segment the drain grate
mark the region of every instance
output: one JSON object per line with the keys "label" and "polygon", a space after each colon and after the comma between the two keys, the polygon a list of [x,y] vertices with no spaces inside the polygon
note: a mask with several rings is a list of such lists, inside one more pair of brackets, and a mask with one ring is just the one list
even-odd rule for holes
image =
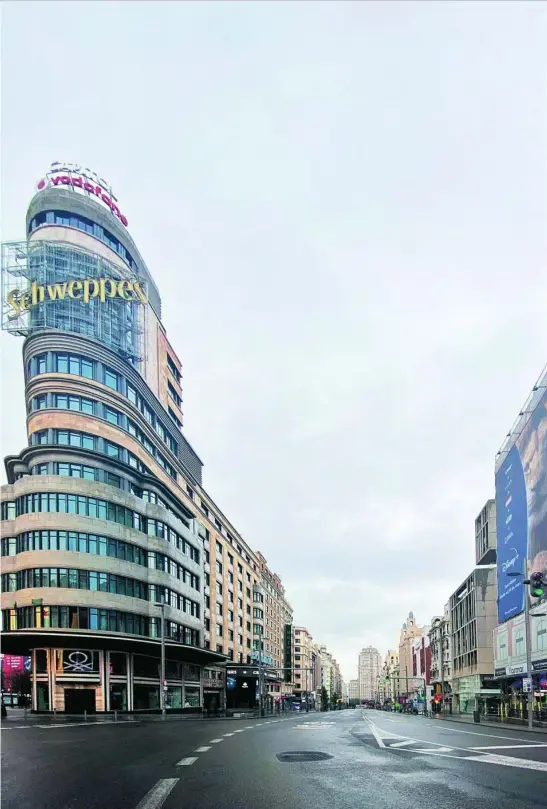
{"label": "drain grate", "polygon": [[334,757],[323,752],[311,751],[290,751],[288,752],[280,753],[276,754],[277,759],[282,763],[297,762],[310,762],[326,760]]}

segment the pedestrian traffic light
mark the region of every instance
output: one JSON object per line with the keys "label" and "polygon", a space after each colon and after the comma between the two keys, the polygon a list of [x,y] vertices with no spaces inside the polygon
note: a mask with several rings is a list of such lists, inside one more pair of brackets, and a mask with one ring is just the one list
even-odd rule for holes
{"label": "pedestrian traffic light", "polygon": [[538,571],[533,573],[530,578],[530,593],[532,597],[536,598],[540,598],[545,595],[547,587],[547,583],[544,578],[543,573]]}

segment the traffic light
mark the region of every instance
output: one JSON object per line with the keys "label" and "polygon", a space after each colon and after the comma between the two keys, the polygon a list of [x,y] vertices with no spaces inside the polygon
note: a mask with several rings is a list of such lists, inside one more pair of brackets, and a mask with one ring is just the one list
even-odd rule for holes
{"label": "traffic light", "polygon": [[536,598],[540,598],[544,596],[546,592],[547,586],[547,581],[545,581],[544,576],[542,572],[534,572],[530,578],[530,593],[532,597]]}

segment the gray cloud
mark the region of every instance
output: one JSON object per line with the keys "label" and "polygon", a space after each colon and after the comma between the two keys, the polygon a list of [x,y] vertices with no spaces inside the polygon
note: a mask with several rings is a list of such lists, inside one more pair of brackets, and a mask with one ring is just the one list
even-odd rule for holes
{"label": "gray cloud", "polygon": [[[11,4],[4,9],[3,238],[23,237],[24,215],[33,184],[53,159],[81,159],[109,177],[130,219],[130,228],[163,293],[167,330],[185,365],[186,432],[205,462],[206,487],[228,516],[282,577],[295,609],[295,619],[331,648],[350,677],[361,645],[394,646],[409,608],[424,622],[437,613],[473,564],[473,521],[484,501],[493,494],[493,457],[544,362],[547,328],[544,314],[546,254],[544,8],[528,3],[419,4],[409,3],[196,4]],[[3,448],[17,452],[25,439],[20,357],[14,339],[2,336],[3,364]],[[53,77],[46,93],[42,76]]]}

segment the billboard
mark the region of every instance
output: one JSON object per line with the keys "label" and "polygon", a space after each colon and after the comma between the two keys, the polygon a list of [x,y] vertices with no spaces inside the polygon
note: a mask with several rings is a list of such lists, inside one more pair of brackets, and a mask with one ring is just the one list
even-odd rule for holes
{"label": "billboard", "polygon": [[525,572],[525,563],[529,560],[529,574],[539,569],[547,574],[547,388],[536,386],[532,400],[533,406],[516,439],[497,470],[495,479],[497,524],[498,622],[502,623],[523,611],[525,596],[528,592],[522,582],[523,577],[512,577],[507,574],[514,572]]}

